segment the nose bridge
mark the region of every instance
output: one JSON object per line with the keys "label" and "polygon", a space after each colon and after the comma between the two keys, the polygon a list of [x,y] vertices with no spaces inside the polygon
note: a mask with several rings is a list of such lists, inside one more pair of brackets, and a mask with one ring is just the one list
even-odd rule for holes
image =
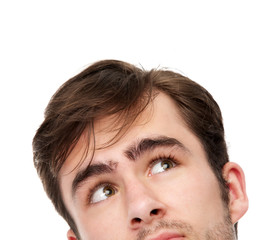
{"label": "nose bridge", "polygon": [[131,180],[130,180],[126,187],[126,199],[127,205],[140,205],[149,203],[153,201],[155,201],[155,193],[153,193],[147,183],[139,180],[133,179]]}
{"label": "nose bridge", "polygon": [[157,195],[158,193],[154,191],[146,181],[138,179],[133,179],[129,181],[126,185],[126,200],[125,204],[126,206],[129,225],[132,228],[138,228],[143,224],[147,224],[153,221],[153,219],[162,217],[165,213],[166,208],[165,207]]}

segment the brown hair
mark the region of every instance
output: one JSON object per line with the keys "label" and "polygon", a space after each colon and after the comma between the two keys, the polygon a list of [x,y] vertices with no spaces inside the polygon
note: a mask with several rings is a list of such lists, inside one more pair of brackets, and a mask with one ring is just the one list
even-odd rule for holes
{"label": "brown hair", "polygon": [[66,220],[73,231],[78,237],[78,230],[73,220],[65,206],[61,194],[58,176],[59,171],[85,129],[93,130],[94,119],[116,114],[118,118],[117,124],[121,123],[122,127],[118,129],[118,133],[108,144],[112,144],[120,138],[123,133],[150,102],[155,91],[163,92],[174,100],[186,124],[199,139],[204,147],[210,165],[218,180],[221,190],[223,200],[227,204],[229,200],[227,185],[222,175],[222,169],[225,163],[229,161],[224,135],[224,130],[220,108],[208,91],[190,79],[178,73],[172,71],[155,69],[146,71],[127,63],[115,60],[106,60],[97,62],[63,84],[54,95],[50,101],[45,111],[45,119],[37,131],[33,141],[34,164],[41,179],[45,190],[60,215]]}

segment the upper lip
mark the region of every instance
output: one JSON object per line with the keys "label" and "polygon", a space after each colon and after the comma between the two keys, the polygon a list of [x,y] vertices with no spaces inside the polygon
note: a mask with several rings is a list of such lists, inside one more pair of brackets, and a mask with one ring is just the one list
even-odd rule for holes
{"label": "upper lip", "polygon": [[150,240],[171,240],[173,238],[184,237],[184,236],[178,233],[164,233],[160,234],[153,238],[149,239]]}

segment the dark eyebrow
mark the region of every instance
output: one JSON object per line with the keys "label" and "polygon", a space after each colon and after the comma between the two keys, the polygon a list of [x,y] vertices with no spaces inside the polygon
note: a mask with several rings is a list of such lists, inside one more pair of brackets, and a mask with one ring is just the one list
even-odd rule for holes
{"label": "dark eyebrow", "polygon": [[128,148],[124,153],[127,158],[134,161],[140,157],[140,156],[146,152],[151,151],[152,151],[156,148],[161,147],[172,147],[176,146],[187,152],[189,152],[189,150],[179,141],[177,139],[164,136],[157,136],[159,137],[151,138],[145,138],[141,139],[138,143],[133,144],[130,146]]}
{"label": "dark eyebrow", "polygon": [[110,160],[108,164],[104,163],[98,163],[92,164],[88,166],[84,169],[79,172],[78,173],[75,177],[72,183],[72,195],[74,196],[77,190],[82,184],[84,182],[89,178],[93,176],[97,176],[100,175],[114,172],[117,166],[117,163]]}

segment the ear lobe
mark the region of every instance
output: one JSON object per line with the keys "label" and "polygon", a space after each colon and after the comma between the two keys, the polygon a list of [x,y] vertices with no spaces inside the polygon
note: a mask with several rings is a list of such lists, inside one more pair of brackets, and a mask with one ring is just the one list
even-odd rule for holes
{"label": "ear lobe", "polygon": [[67,235],[67,239],[70,240],[78,240],[75,235],[73,231],[70,229],[69,231],[68,229]]}
{"label": "ear lobe", "polygon": [[248,209],[248,198],[246,193],[246,189],[245,178],[244,173],[241,167],[237,164],[232,162],[227,162],[223,168],[223,175],[228,184],[229,188],[229,199],[230,197],[229,206],[230,214],[233,225],[234,224],[245,214]]}

